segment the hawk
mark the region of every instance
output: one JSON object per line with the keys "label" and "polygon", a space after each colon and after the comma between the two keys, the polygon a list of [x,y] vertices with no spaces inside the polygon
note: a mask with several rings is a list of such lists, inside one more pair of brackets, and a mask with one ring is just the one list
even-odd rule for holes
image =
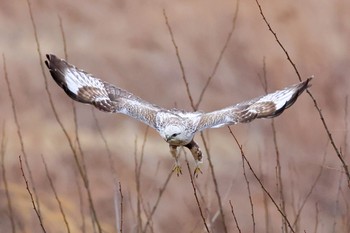
{"label": "hawk", "polygon": [[81,70],[52,54],[48,54],[45,63],[55,81],[65,92],[70,97],[74,100],[80,102],[93,105],[99,110],[112,113],[121,113],[132,117],[142,122],[155,129],[160,135],[169,145],[170,151],[175,160],[175,165],[174,169],[178,175],[182,172],[178,161],[179,155],[179,148],[182,146],[187,147],[191,152],[196,163],[195,174],[200,171],[199,164],[202,160],[202,153],[198,145],[193,139],[196,133],[209,128],[215,128],[242,123],[247,123],[259,118],[272,118],[278,116],[295,102],[300,94],[311,85],[309,83],[312,78],[277,91],[215,111],[206,113],[202,112],[189,112],[177,109],[173,109],[169,110],[150,103],[140,98],[129,92],[95,77],[93,75]]}

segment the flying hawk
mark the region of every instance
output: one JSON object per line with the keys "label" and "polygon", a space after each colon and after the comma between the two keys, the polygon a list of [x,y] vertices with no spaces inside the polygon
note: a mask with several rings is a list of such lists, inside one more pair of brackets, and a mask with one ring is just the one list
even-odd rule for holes
{"label": "flying hawk", "polygon": [[179,147],[184,146],[190,150],[196,163],[195,173],[200,172],[198,165],[202,160],[202,153],[198,145],[193,139],[196,133],[208,128],[214,128],[242,123],[246,123],[258,118],[271,118],[280,115],[284,110],[292,105],[303,91],[310,86],[309,83],[312,78],[266,95],[243,102],[215,111],[207,113],[201,112],[187,112],[182,110],[174,109],[168,110],[147,102],[127,91],[101,80],[86,72],[77,68],[52,54],[48,54],[45,63],[55,81],[66,93],[71,98],[79,102],[93,105],[97,108],[102,111],[114,113],[121,113],[132,117],[154,128],[169,145],[171,154],[175,159],[175,165],[174,169],[178,174],[182,172],[178,162],[179,152]]}

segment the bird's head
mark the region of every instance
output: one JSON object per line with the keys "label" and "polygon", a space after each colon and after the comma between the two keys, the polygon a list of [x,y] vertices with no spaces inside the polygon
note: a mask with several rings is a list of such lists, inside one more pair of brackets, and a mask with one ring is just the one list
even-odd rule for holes
{"label": "bird's head", "polygon": [[172,145],[185,145],[189,143],[192,139],[193,135],[188,135],[186,128],[184,127],[186,126],[180,125],[171,124],[171,125],[166,126],[162,132],[161,131],[161,135],[165,141]]}

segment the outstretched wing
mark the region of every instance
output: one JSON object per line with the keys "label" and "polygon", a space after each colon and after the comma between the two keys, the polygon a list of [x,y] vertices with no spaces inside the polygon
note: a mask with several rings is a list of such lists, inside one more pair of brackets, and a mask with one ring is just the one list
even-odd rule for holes
{"label": "outstretched wing", "polygon": [[197,131],[203,130],[207,128],[214,128],[241,123],[246,123],[251,121],[257,118],[272,118],[280,115],[283,111],[289,107],[296,101],[298,97],[304,90],[310,86],[309,83],[312,78],[308,78],[308,79],[300,83],[296,84],[266,95],[222,109],[217,111],[212,112],[203,114],[199,123],[197,127]]}
{"label": "outstretched wing", "polygon": [[141,121],[146,124],[154,128],[155,128],[155,121],[157,112],[162,110],[160,107],[153,105],[130,93],[113,85],[103,81],[84,71],[79,69],[63,60],[58,58],[54,55],[51,54],[47,56],[45,63],[49,70],[53,78],[56,82],[66,93],[69,96],[73,99],[80,102],[94,105],[97,108],[102,111],[114,113],[123,113]]}

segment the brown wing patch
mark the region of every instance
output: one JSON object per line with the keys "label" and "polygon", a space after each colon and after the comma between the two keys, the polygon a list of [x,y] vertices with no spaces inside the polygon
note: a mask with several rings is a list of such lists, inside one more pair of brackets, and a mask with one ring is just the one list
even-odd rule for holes
{"label": "brown wing patch", "polygon": [[246,110],[239,112],[233,113],[232,115],[234,116],[235,113],[235,117],[237,124],[238,122],[242,123],[246,123],[250,122],[256,118],[258,114],[254,111],[249,111],[247,108]]}
{"label": "brown wing patch", "polygon": [[109,112],[116,112],[116,103],[107,99],[103,100],[97,101],[93,101],[93,105],[97,108],[102,111]]}
{"label": "brown wing patch", "polygon": [[86,100],[91,103],[97,108],[100,110],[108,112],[115,112],[116,110],[116,103],[115,101],[111,101],[107,94],[108,93],[104,90],[96,87],[89,86],[85,86],[81,88],[80,88],[78,92],[78,95],[80,99]]}
{"label": "brown wing patch", "polygon": [[102,90],[99,88],[94,87],[90,86],[85,86],[81,88],[80,88],[78,92],[78,95],[79,97],[88,101],[93,101],[95,100],[108,98],[106,91]]}
{"label": "brown wing patch", "polygon": [[252,111],[257,113],[257,118],[269,117],[269,116],[271,117],[276,110],[276,108],[275,103],[274,103],[270,101],[268,102],[259,102],[252,105],[247,109],[250,111]]}

